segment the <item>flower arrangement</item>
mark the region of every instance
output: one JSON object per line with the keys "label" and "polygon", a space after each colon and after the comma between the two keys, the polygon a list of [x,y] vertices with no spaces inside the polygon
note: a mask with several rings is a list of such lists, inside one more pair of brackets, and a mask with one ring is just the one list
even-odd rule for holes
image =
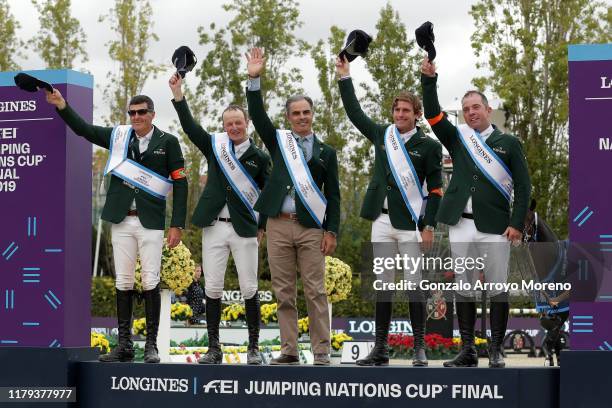
{"label": "flower arrangement", "polygon": [[[431,359],[438,359],[450,357],[459,352],[461,343],[452,338],[445,338],[438,334],[434,333],[425,335],[424,341],[427,355]],[[393,358],[408,358],[412,356],[414,344],[414,337],[403,334],[390,334],[388,337],[388,342],[390,349]]]}
{"label": "flower arrangement", "polygon": [[345,341],[349,341],[354,339],[353,338],[342,331],[341,333],[333,333],[331,336],[331,345],[334,350],[337,351],[341,350]]}
{"label": "flower arrangement", "polygon": [[137,335],[141,335],[145,336],[146,334],[146,320],[145,318],[141,318],[139,319],[134,319],[132,327],[132,330],[133,334]]}
{"label": "flower arrangement", "polygon": [[301,334],[305,334],[309,332],[309,319],[308,317],[304,317],[304,318],[298,320],[298,332],[301,336]]}
{"label": "flower arrangement", "polygon": [[[162,252],[162,259],[160,275],[161,283],[166,286],[177,295],[181,295],[186,291],[193,281],[195,267],[195,263],[191,258],[191,253],[187,247],[181,242],[177,246],[170,249],[165,242]],[[139,291],[143,290],[142,285],[141,274],[142,268],[139,258],[136,265],[135,280],[135,289]]]}
{"label": "flower arrangement", "polygon": [[230,305],[223,309],[222,314],[222,320],[227,321],[236,321],[240,319],[245,317],[246,313],[245,308],[243,305],[236,303]]}
{"label": "flower arrangement", "polygon": [[110,352],[110,343],[109,341],[104,334],[101,333],[91,332],[91,347],[97,347],[100,349],[100,353],[103,354]]}
{"label": "flower arrangement", "polygon": [[273,303],[269,304],[262,304],[260,308],[261,320],[261,322],[265,324],[269,324],[271,322],[276,322],[278,321],[277,314],[277,303]]}
{"label": "flower arrangement", "polygon": [[193,316],[193,313],[191,308],[189,305],[178,302],[176,302],[171,305],[171,319],[174,320],[184,321],[187,320]]}
{"label": "flower arrangement", "polygon": [[350,266],[339,259],[329,256],[325,256],[325,285],[329,303],[335,303],[339,301],[347,299],[348,295],[351,291],[352,272]]}

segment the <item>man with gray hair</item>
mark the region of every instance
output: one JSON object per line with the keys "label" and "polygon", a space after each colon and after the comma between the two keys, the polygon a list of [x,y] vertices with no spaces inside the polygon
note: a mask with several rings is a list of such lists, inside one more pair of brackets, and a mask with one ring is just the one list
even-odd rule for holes
{"label": "man with gray hair", "polygon": [[267,246],[272,282],[278,305],[277,312],[281,337],[281,355],[271,361],[271,365],[292,365],[299,364],[297,344],[298,333],[296,299],[297,266],[301,273],[308,312],[310,335],[315,365],[329,365],[330,339],[330,321],[325,284],[325,257],[335,251],[340,218],[340,197],[337,156],[335,150],[318,139],[313,133],[312,126],[314,113],[312,100],[306,96],[300,95],[289,98],[286,103],[286,118],[290,124],[291,130],[282,130],[275,127],[266,113],[260,88],[260,76],[266,64],[262,49],[254,48],[247,54],[249,82],[247,92],[248,109],[258,133],[273,159],[273,171],[255,206],[256,210],[268,216],[267,227],[268,242]]}

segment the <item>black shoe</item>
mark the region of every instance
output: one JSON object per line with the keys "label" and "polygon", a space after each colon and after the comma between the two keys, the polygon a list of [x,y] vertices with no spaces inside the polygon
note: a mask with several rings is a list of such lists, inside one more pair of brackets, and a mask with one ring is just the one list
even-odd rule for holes
{"label": "black shoe", "polygon": [[134,358],[134,353],[133,344],[131,338],[132,315],[133,307],[133,291],[129,290],[128,291],[116,290],[117,315],[118,323],[118,344],[110,353],[99,356],[99,362],[131,362]]}
{"label": "black shoe", "polygon": [[386,344],[384,345],[375,345],[368,355],[363,359],[357,360],[356,363],[357,366],[387,366],[389,363],[389,353]]}
{"label": "black shoe", "polygon": [[270,365],[299,365],[300,361],[298,357],[293,355],[281,354],[280,356],[272,359],[271,358]]}
{"label": "black shoe", "polygon": [[491,341],[489,349],[489,368],[504,368],[505,364],[503,352],[505,335],[507,326],[509,311],[509,304],[507,301],[507,293],[502,293],[490,299],[490,307]]}
{"label": "black shoe", "polygon": [[387,340],[392,312],[392,302],[376,302],[375,317],[375,346],[365,358],[356,361],[356,365],[361,366],[385,366],[389,364],[389,353],[387,344]]}
{"label": "black shoe", "polygon": [[223,354],[219,346],[216,347],[209,347],[208,350],[198,361],[199,364],[222,364]]}
{"label": "black shoe", "polygon": [[221,364],[223,356],[219,340],[219,327],[221,316],[221,299],[213,299],[206,296],[206,316],[209,345],[207,353],[198,360],[198,363],[203,364]]}
{"label": "black shoe", "polygon": [[423,299],[418,299],[422,301],[409,302],[409,309],[414,338],[414,347],[413,349],[414,353],[412,363],[413,366],[417,367],[428,366],[428,362],[425,349],[425,343],[424,338],[425,334],[426,314],[426,307]]}
{"label": "black shoe", "polygon": [[493,345],[492,344],[490,348],[489,346],[489,368],[504,368],[505,366],[505,362],[503,356],[503,355],[499,346]]}
{"label": "black shoe", "polygon": [[472,299],[456,295],[456,302],[457,316],[459,325],[459,329],[462,342],[462,348],[458,355],[453,359],[443,363],[443,367],[474,367],[478,366],[478,358],[474,343],[475,338],[474,329],[476,318],[476,305]]}
{"label": "black shoe", "polygon": [[262,365],[262,358],[259,349],[258,341],[259,339],[260,322],[261,316],[258,292],[256,291],[253,297],[249,299],[245,299],[245,311],[248,330],[248,339],[249,343],[247,351],[247,364],[252,365]]}
{"label": "black shoe", "polygon": [[159,284],[153,289],[143,292],[143,296],[145,303],[146,331],[147,330],[144,354],[144,363],[159,363],[160,359],[158,354],[157,343],[157,336],[160,318],[161,302]]}
{"label": "black shoe", "polygon": [[444,362],[443,365],[445,367],[478,367],[478,359],[475,347],[471,346],[464,346],[459,353],[455,358],[449,361]]}
{"label": "black shoe", "polygon": [[247,351],[247,364],[250,365],[262,365],[263,362],[261,354],[259,350],[259,348],[251,348],[250,345]]}

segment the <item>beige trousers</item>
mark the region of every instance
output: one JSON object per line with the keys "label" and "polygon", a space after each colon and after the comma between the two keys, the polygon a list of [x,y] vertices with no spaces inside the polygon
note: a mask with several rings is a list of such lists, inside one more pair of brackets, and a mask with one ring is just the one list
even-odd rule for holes
{"label": "beige trousers", "polygon": [[272,285],[278,304],[277,313],[279,324],[281,340],[281,353],[298,357],[297,339],[298,335],[296,298],[297,290],[297,271],[299,269],[303,284],[309,320],[309,328],[313,354],[330,354],[330,326],[328,305],[325,287],[325,259],[320,247],[323,236],[323,230],[314,228],[306,228],[295,221],[277,218],[269,218],[267,222],[267,245],[268,257],[272,280]]}

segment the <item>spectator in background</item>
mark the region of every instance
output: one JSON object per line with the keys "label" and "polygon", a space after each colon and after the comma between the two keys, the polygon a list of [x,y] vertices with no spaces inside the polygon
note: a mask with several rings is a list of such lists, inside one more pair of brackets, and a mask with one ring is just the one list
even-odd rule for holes
{"label": "spectator in background", "polygon": [[204,297],[204,292],[201,280],[202,272],[202,268],[201,264],[197,264],[195,268],[194,273],[194,279],[188,289],[187,294],[187,302],[192,309],[193,315],[190,320],[190,324],[199,323],[204,313],[205,309],[203,301]]}

